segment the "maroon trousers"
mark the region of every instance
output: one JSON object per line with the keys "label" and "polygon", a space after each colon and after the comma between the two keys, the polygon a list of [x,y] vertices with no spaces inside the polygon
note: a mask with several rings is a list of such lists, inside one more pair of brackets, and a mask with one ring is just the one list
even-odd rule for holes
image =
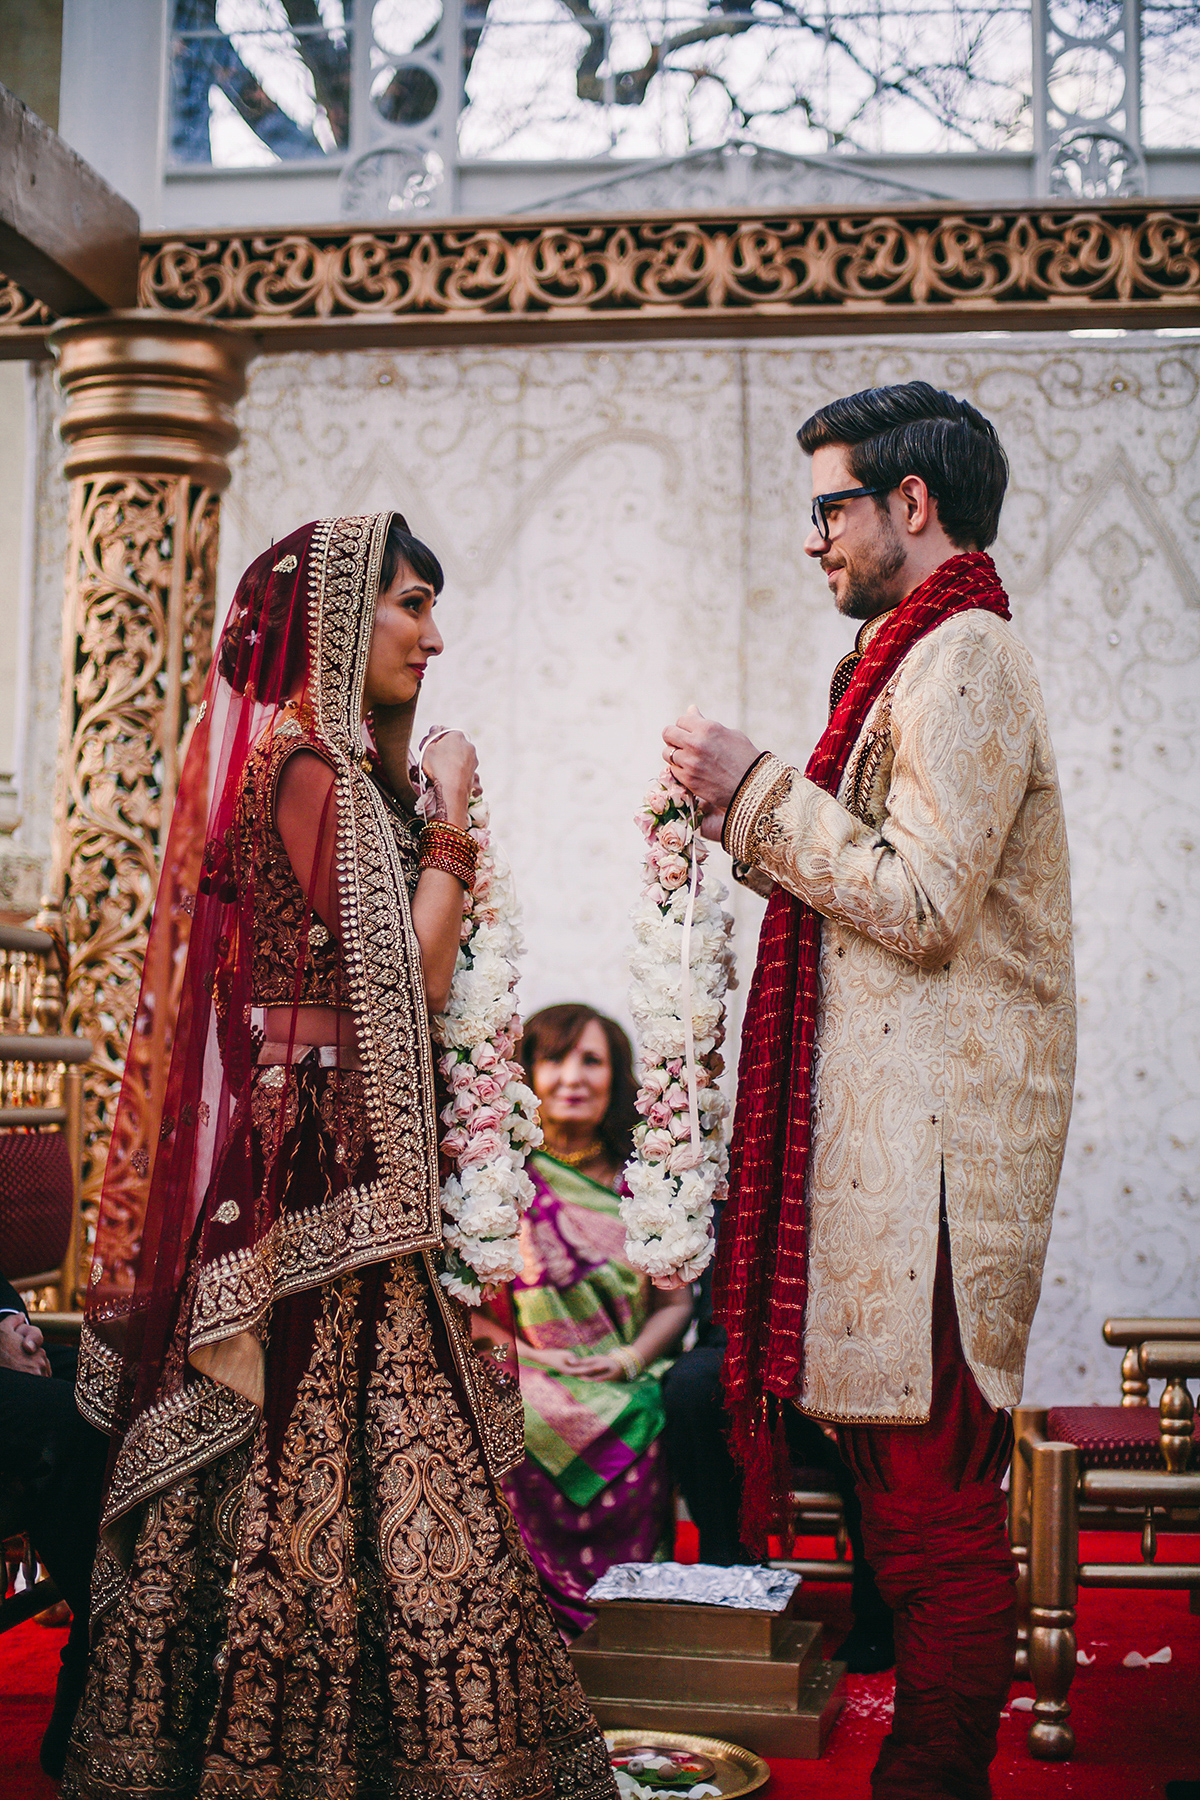
{"label": "maroon trousers", "polygon": [[862,1505],[864,1549],[885,1601],[895,1610],[896,1713],[872,1777],[873,1800],[988,1800],[999,1718],[1011,1684],[1016,1639],[1015,1566],[1006,1534],[1006,1501],[1000,1484],[1013,1450],[1011,1419],[985,1402],[963,1357],[954,1301],[947,1233],[943,1220],[937,1262],[933,1308],[933,1384],[930,1422],[919,1426],[839,1426],[839,1449],[854,1474]]}

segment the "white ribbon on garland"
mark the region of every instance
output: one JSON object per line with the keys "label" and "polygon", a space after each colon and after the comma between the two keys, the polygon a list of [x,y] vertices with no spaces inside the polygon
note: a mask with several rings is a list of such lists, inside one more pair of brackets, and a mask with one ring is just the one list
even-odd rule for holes
{"label": "white ribbon on garland", "polygon": [[689,813],[692,831],[689,847],[691,863],[688,899],[683,920],[680,947],[681,985],[681,1007],[684,1030],[685,1063],[689,1113],[690,1140],[699,1160],[702,1150],[700,1132],[694,1039],[690,942],[699,882],[700,862],[697,845],[700,822],[695,798],[689,800]]}

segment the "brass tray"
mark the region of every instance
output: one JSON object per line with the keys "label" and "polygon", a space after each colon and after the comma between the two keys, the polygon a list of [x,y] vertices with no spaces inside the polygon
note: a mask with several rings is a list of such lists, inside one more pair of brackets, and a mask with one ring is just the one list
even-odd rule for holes
{"label": "brass tray", "polygon": [[[711,1762],[714,1773],[703,1778],[720,1787],[722,1800],[750,1794],[761,1788],[771,1778],[767,1762],[750,1751],[723,1740],[698,1735],[643,1728],[639,1729],[605,1730],[604,1735],[609,1752],[639,1749],[666,1751],[688,1751]],[[661,1793],[668,1797],[673,1790],[664,1788]],[[675,1789],[676,1794],[687,1793],[687,1789]]]}

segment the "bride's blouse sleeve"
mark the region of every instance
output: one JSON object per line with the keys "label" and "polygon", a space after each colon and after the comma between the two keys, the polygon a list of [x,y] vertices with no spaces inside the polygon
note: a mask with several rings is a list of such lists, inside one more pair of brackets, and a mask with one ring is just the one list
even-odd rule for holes
{"label": "bride's blouse sleeve", "polygon": [[275,784],[274,801],[276,827],[301,888],[310,899],[314,913],[335,937],[341,937],[336,869],[337,811],[333,770],[323,758],[312,750],[297,748],[284,763]]}

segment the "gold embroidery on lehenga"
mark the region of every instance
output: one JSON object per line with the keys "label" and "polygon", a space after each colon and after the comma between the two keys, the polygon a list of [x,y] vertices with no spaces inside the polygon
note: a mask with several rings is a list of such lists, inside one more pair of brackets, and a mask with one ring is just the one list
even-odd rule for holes
{"label": "gold embroidery on lehenga", "polygon": [[396,1547],[397,1537],[414,1519],[424,1539],[430,1574],[438,1581],[457,1582],[466,1570],[471,1556],[470,1537],[454,1506],[454,1478],[444,1455],[432,1447],[422,1444],[412,1458],[399,1457],[395,1466],[402,1485],[395,1501],[382,1514],[379,1527],[380,1549],[384,1569],[390,1574],[402,1578],[405,1573],[405,1560]]}
{"label": "gold embroidery on lehenga", "polygon": [[201,1374],[193,1373],[183,1387],[138,1415],[125,1438],[115,1463],[101,1521],[102,1529],[167,1485],[168,1481],[178,1481],[244,1441],[254,1431],[260,1417],[258,1408],[233,1390]]}
{"label": "gold embroidery on lehenga", "polygon": [[[431,1293],[415,1258],[398,1261],[389,1277],[378,1337],[377,1365],[367,1392],[365,1447],[382,1505],[375,1538],[383,1587],[387,1658],[397,1737],[407,1763],[397,1787],[405,1793],[480,1796],[480,1800],[607,1799],[613,1791],[602,1744],[507,1507],[490,1482],[481,1448],[445,1374],[438,1370]],[[480,1772],[475,1781],[451,1779],[472,1762]],[[444,1788],[429,1778],[430,1764],[444,1773]]]}
{"label": "gold embroidery on lehenga", "polygon": [[102,1542],[93,1582],[93,1601],[110,1586],[109,1563],[113,1564],[118,1611],[110,1618],[102,1607],[92,1655],[92,1671],[77,1721],[62,1794],[171,1800],[194,1793],[195,1770],[202,1749],[196,1727],[216,1706],[217,1686],[212,1666],[232,1552],[217,1523],[246,1482],[247,1452],[243,1449],[157,1495],[142,1511],[130,1573],[119,1565]]}
{"label": "gold embroidery on lehenga", "polygon": [[307,1580],[332,1587],[345,1579],[346,1569],[335,1543],[324,1545],[319,1540],[322,1532],[344,1507],[347,1493],[346,1469],[333,1457],[320,1455],[315,1457],[304,1479],[302,1492],[309,1508],[293,1527],[291,1548],[294,1563]]}
{"label": "gold embroidery on lehenga", "polygon": [[330,1284],[320,1296],[308,1349],[277,1452],[265,1421],[251,1443],[153,1498],[142,1514],[137,1546],[115,1610],[99,1623],[95,1663],[64,1793],[81,1800],[176,1800],[236,1795],[268,1800],[351,1800],[364,1796],[423,1796],[427,1800],[614,1800],[604,1749],[507,1507],[496,1493],[441,1338],[441,1318],[419,1259],[406,1258],[379,1276]]}
{"label": "gold embroidery on lehenga", "polygon": [[438,1279],[440,1257],[427,1251],[424,1257],[431,1290],[439,1307],[458,1371],[466,1389],[491,1475],[497,1479],[517,1466],[525,1457],[524,1414],[518,1377],[499,1366],[495,1357],[479,1348],[472,1342],[466,1306],[449,1294]]}

